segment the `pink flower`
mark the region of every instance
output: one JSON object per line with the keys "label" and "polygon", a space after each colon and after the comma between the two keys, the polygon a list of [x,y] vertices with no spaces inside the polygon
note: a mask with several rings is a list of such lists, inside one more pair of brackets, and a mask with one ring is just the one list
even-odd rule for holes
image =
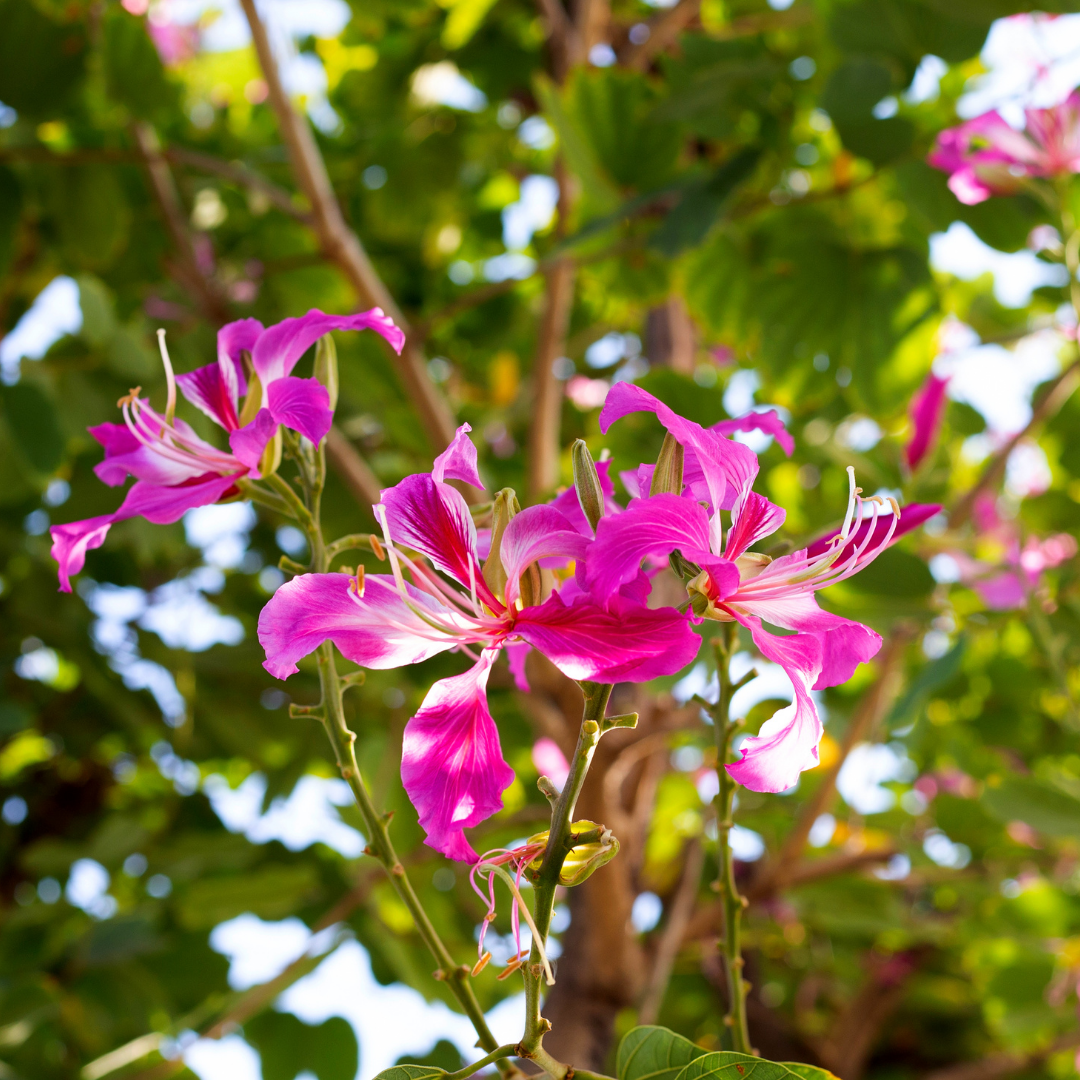
{"label": "pink flower", "polygon": [[[116,513],[52,527],[52,554],[59,566],[60,591],[70,592],[70,577],[83,568],[86,551],[102,546],[112,524],[138,515],[159,524],[176,522],[187,510],[239,494],[235,482],[247,476],[258,479],[260,459],[281,423],[318,444],[329,430],[333,417],[326,388],[313,378],[301,379],[289,374],[308,347],[329,330],[376,330],[400,353],[405,336],[379,308],[351,316],[332,316],[314,309],[301,318],[287,319],[266,330],[255,318],[227,324],[218,333],[218,361],[189,373],[174,376],[161,332],[160,338],[168,385],[168,400],[163,416],[135,391],[119,401],[125,424],[105,423],[89,431],[105,449],[105,459],[94,468],[99,478],[111,487],[123,484],[129,474],[136,479]],[[221,450],[201,439],[187,423],[174,417],[177,386],[185,398],[228,432],[230,450]],[[241,402],[251,389],[260,395],[246,406],[258,409],[251,421],[240,427]],[[250,385],[243,354],[250,353],[253,377]]]}
{"label": "pink flower", "polygon": [[532,760],[540,775],[546,775],[558,789],[562,789],[569,775],[570,767],[564,753],[555,741],[547,737],[542,737],[534,744],[532,752]]}
{"label": "pink flower", "polygon": [[913,434],[904,451],[906,461],[909,469],[914,471],[936,443],[944,415],[949,377],[942,378],[931,372],[910,403],[909,414],[913,428]]}
{"label": "pink flower", "polygon": [[[600,418],[602,431],[627,412],[652,410],[685,450],[684,493],[634,499],[622,515],[602,518],[595,542],[585,556],[588,585],[604,596],[638,574],[642,558],[677,552],[701,571],[687,585],[697,615],[724,621],[736,621],[748,628],[761,654],[784,667],[795,688],[795,702],[771,718],[757,735],[742,742],[742,760],[726,767],[735,780],[756,791],[780,791],[792,786],[801,771],[816,766],[822,727],[809,691],[846,682],[858,664],[872,658],[881,646],[880,636],[865,626],[821,610],[813,593],[857,573],[904,532],[940,508],[912,506],[901,512],[895,504],[876,498],[863,500],[851,474],[851,491],[843,528],[805,549],[774,559],[748,549],[782,525],[786,512],[751,490],[759,466],[750,449],[680,417],[641,388],[621,383],[613,389]],[[780,638],[764,630],[763,621],[798,633]],[[720,510],[731,511],[731,523],[724,541]]]}
{"label": "pink flower", "polygon": [[164,65],[173,66],[181,64],[192,58],[198,51],[200,41],[198,25],[185,25],[173,22],[165,16],[154,13],[149,16],[146,24],[148,33]]}
{"label": "pink flower", "polygon": [[1068,533],[1056,534],[1042,540],[1032,536],[1021,546],[1019,526],[1013,521],[1004,521],[999,517],[992,496],[983,496],[976,502],[973,518],[983,549],[997,549],[997,558],[976,559],[963,552],[949,553],[959,569],[961,581],[973,589],[990,610],[1015,610],[1027,606],[1029,593],[1038,588],[1043,573],[1073,558],[1078,550],[1077,540]]}
{"label": "pink flower", "polygon": [[426,844],[453,858],[473,862],[478,858],[463,833],[502,808],[501,794],[515,776],[502,757],[498,733],[487,705],[486,686],[492,664],[502,648],[521,642],[539,650],[570,678],[602,682],[641,681],[676,672],[694,659],[700,641],[675,609],[649,610],[636,581],[601,598],[584,593],[572,578],[548,595],[523,599],[521,579],[533,564],[549,557],[581,559],[592,540],[553,504],[530,507],[512,517],[501,536],[499,554],[507,585],[497,592],[485,580],[479,559],[476,528],[464,498],[445,481],[453,478],[480,487],[475,449],[463,424],[450,447],[436,459],[431,474],[417,474],[384,491],[377,509],[393,574],[353,579],[339,573],[300,575],[280,588],[261,612],[258,631],[269,673],[282,680],[297,670],[296,663],[329,638],[348,659],[368,668],[397,668],[454,649],[476,661],[465,673],[437,681],[405,728],[401,778],[427,835]]}
{"label": "pink flower", "polygon": [[1022,179],[1029,177],[1051,177],[1080,171],[1080,92],[1074,91],[1064,102],[1051,108],[1026,110],[1026,130],[1017,132],[995,110],[940,133],[933,151],[927,159],[931,165],[950,174],[949,187],[961,202],[971,205],[983,201],[994,194],[1008,194],[1017,190]]}

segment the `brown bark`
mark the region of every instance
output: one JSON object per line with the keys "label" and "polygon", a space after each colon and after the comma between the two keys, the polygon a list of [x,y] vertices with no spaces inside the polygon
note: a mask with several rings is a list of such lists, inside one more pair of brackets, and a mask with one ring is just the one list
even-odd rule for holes
{"label": "brown bark", "polygon": [[327,456],[332,466],[351,491],[358,503],[368,509],[381,500],[381,483],[370,467],[339,428],[333,426],[327,436],[326,447]]}
{"label": "brown bark", "polygon": [[697,345],[697,332],[683,299],[677,295],[672,295],[663,304],[648,310],[645,325],[645,353],[651,364],[668,367],[682,374],[692,375],[695,368]]}

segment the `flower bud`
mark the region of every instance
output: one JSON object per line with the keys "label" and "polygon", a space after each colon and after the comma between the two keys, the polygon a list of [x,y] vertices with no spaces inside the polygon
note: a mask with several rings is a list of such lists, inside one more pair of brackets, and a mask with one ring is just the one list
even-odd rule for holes
{"label": "flower bud", "polygon": [[327,389],[329,397],[329,406],[331,410],[336,409],[339,391],[338,363],[335,343],[333,337],[329,333],[322,336],[317,343],[314,366],[314,377]]}
{"label": "flower bud", "polygon": [[684,448],[668,431],[661,448],[653,474],[649,492],[650,496],[665,493],[681,495],[683,487],[684,461]]}
{"label": "flower bud", "polygon": [[261,381],[257,373],[252,371],[248,379],[248,390],[238,419],[240,428],[247,426],[256,416],[262,406],[263,391]]}
{"label": "flower bud", "polygon": [[504,488],[495,497],[492,509],[492,535],[489,555],[482,568],[482,574],[486,583],[495,595],[500,598],[504,597],[507,577],[501,558],[501,540],[509,521],[521,510],[513,488]]}
{"label": "flower bud", "polygon": [[575,487],[581,507],[591,527],[596,530],[598,522],[604,514],[604,497],[596,467],[586,444],[583,440],[579,439],[572,444],[571,454]]}
{"label": "flower bud", "polygon": [[282,457],[282,430],[280,425],[276,427],[274,435],[267,444],[260,460],[259,471],[263,477],[275,474],[280,465]]}
{"label": "flower bud", "polygon": [[[571,838],[589,833],[596,834],[596,838],[574,846],[566,856],[559,874],[559,885],[574,886],[582,883],[598,869],[616,856],[621,848],[619,842],[607,827],[588,820],[579,820],[571,823]],[[526,872],[532,881],[540,869],[544,856],[543,852],[527,865]],[[544,831],[529,838],[527,846],[546,842],[550,832]]]}

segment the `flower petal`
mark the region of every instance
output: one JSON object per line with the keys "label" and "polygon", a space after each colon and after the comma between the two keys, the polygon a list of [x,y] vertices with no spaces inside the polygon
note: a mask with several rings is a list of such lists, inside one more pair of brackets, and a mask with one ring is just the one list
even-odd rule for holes
{"label": "flower petal", "polygon": [[602,600],[637,575],[642,560],[649,555],[667,555],[677,548],[692,560],[695,554],[709,556],[709,518],[704,508],[690,499],[670,494],[662,494],[649,498],[632,500],[624,513],[601,519],[597,529],[597,539],[586,551],[586,579],[593,594]]}
{"label": "flower petal", "polygon": [[89,433],[105,448],[105,459],[94,466],[94,473],[105,483],[114,487],[123,484],[129,476],[158,485],[177,485],[206,474],[206,464],[192,456],[188,465],[165,457],[142,445],[125,424],[106,423],[89,429]]}
{"label": "flower petal", "polygon": [[[263,665],[275,678],[284,679],[297,671],[297,661],[315,650],[323,642],[330,639],[347,659],[368,668],[387,669],[413,664],[458,645],[456,638],[440,635],[405,605],[391,575],[366,575],[363,597],[356,597],[350,590],[351,577],[341,573],[300,575],[279,587],[260,613],[257,636],[268,657]],[[426,594],[407,586],[411,600],[419,607],[442,617],[445,611]]]}
{"label": "flower petal", "polygon": [[253,363],[264,387],[290,373],[305,351],[324,334],[333,330],[358,330],[371,329],[382,335],[399,354],[405,342],[404,333],[377,307],[367,311],[353,315],[328,315],[314,308],[302,317],[286,319],[269,328],[258,338],[253,351]]}
{"label": "flower petal", "polygon": [[267,393],[268,408],[275,421],[288,427],[304,436],[317,447],[329,431],[333,421],[333,411],[330,406],[328,389],[314,378],[300,378],[289,376],[270,383]]}
{"label": "flower petal", "polygon": [[112,524],[139,515],[154,523],[163,524],[176,522],[188,509],[215,503],[233,487],[236,477],[212,475],[196,483],[174,486],[160,486],[139,479],[129,490],[117,512],[90,519],[53,526],[50,531],[53,540],[52,555],[59,567],[60,592],[71,592],[70,576],[79,572],[84,565],[86,551],[101,546]]}
{"label": "flower petal", "polygon": [[240,399],[247,393],[247,382],[242,354],[245,351],[253,355],[258,338],[266,331],[263,325],[258,319],[248,318],[225,324],[219,331],[217,337],[217,353],[222,382],[234,405],[238,407]]}
{"label": "flower petal", "polygon": [[688,619],[672,608],[649,609],[616,593],[603,607],[586,599],[567,606],[558,593],[538,607],[526,608],[516,617],[514,632],[550,659],[563,673],[576,680],[588,679],[601,682],[644,681],[679,671],[697,656],[701,640],[690,628]]}
{"label": "flower petal", "polygon": [[757,457],[749,448],[681,417],[651,394],[631,382],[619,382],[609,393],[600,416],[600,427],[604,433],[615,420],[635,411],[653,411],[664,426],[685,449],[693,450],[698,460],[714,509],[730,509],[741,495],[750,489],[758,471]]}
{"label": "flower petal", "polygon": [[528,680],[526,670],[526,662],[528,655],[533,649],[527,642],[515,642],[505,646],[504,650],[507,656],[510,671],[517,689],[524,693],[529,693],[531,689]]}
{"label": "flower petal", "polygon": [[435,458],[431,475],[436,482],[442,482],[446,479],[455,479],[463,481],[483,490],[484,485],[477,472],[477,451],[468,434],[472,430],[470,425],[465,423],[458,428],[453,439],[444,451]]}
{"label": "flower petal", "polygon": [[944,415],[946,400],[945,392],[950,378],[942,378],[931,372],[921,388],[910,403],[909,414],[913,429],[913,435],[905,448],[904,453],[909,469],[915,470],[929,452],[936,441]]}
{"label": "flower petal", "polygon": [[792,683],[795,697],[793,704],[780,710],[761,726],[758,735],[745,738],[740,745],[741,760],[726,765],[727,772],[739,783],[753,791],[780,792],[794,786],[801,772],[819,765],[818,746],[824,730],[809,690],[821,671],[821,647],[816,638],[808,635],[777,637],[764,631],[758,618],[742,616],[739,621],[750,629],[755,644],[765,658],[782,666]]}
{"label": "flower petal", "polygon": [[478,663],[461,675],[441,680],[433,684],[417,714],[408,721],[403,736],[401,776],[405,790],[419,814],[419,822],[427,835],[424,843],[451,858],[472,863],[479,858],[463,834],[463,829],[475,826],[502,808],[502,792],[514,781],[514,772],[503,759],[497,729],[486,703],[486,684],[497,650],[484,650]]}
{"label": "flower petal", "polygon": [[757,541],[772,534],[782,525],[786,518],[786,511],[772,503],[765,497],[751,491],[732,509],[732,521],[726,544],[725,554],[728,559],[735,560]]}
{"label": "flower petal", "polygon": [[488,593],[476,555],[477,542],[476,529],[469,509],[460,493],[447,484],[436,483],[429,474],[415,474],[407,477],[394,487],[383,490],[381,494],[389,535],[394,544],[425,554],[434,565],[468,588],[473,585],[487,597]]}
{"label": "flower petal", "polygon": [[238,428],[237,404],[222,374],[224,368],[219,364],[210,364],[176,376],[177,384],[187,400],[228,432]]}
{"label": "flower petal", "polygon": [[230,448],[235,457],[250,469],[258,469],[263,454],[269,441],[274,435],[278,426],[269,409],[264,408],[259,410],[254,419],[243,428],[233,431],[229,437]]}
{"label": "flower petal", "polygon": [[573,528],[571,524],[560,512],[549,505],[539,505],[527,508],[513,517],[508,524],[501,540],[500,557],[507,576],[505,595],[507,606],[512,606],[520,594],[520,578],[530,564],[540,558],[554,556],[564,556],[576,559],[581,559],[589,545],[589,539]]}
{"label": "flower petal", "polygon": [[794,448],[794,440],[776,409],[769,409],[758,412],[751,412],[739,418],[720,422],[711,425],[711,430],[730,436],[737,432],[746,432],[757,430],[774,437],[789,458],[793,454]]}
{"label": "flower petal", "polygon": [[[875,518],[864,518],[851,535],[838,561],[842,561],[850,556],[851,552],[865,540],[869,529],[873,527],[874,535],[866,549],[867,554],[874,552],[887,533],[891,523],[891,514],[880,514]],[[942,510],[941,504],[923,504],[913,503],[902,507],[890,545]],[[804,555],[811,560],[828,551],[831,539],[840,534],[840,530],[836,529],[808,545]]]}

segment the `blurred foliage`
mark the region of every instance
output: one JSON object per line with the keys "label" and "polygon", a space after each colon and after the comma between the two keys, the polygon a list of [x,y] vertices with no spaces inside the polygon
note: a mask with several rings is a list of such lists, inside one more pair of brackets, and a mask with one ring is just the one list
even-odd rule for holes
{"label": "blurred foliage", "polygon": [[[938,449],[913,477],[902,468],[907,402],[927,374],[948,316],[1009,345],[1063,302],[1055,289],[1037,290],[1023,311],[1002,307],[988,278],[966,283],[928,269],[929,235],[961,220],[998,250],[1019,251],[1045,212],[1022,195],[963,208],[922,159],[972,76],[991,20],[1027,7],[1007,0],[802,0],[776,13],[759,0],[706,0],[677,43],[641,70],[581,67],[561,87],[552,80],[543,23],[529,0],[356,0],[340,37],[301,42],[328,71],[328,107],[317,139],[344,210],[403,309],[427,330],[432,375],[477,435],[488,488],[523,487],[542,276],[489,289],[480,283],[487,260],[503,254],[503,216],[530,175],[552,176],[561,153],[580,198],[561,231],[541,224],[525,251],[537,260],[568,251],[579,263],[566,354],[581,374],[589,346],[611,331],[649,341],[648,314],[680,296],[697,324],[697,348],[679,369],[655,362],[640,384],[704,423],[725,419],[725,390],[756,372],[758,401],[786,408],[798,449],[790,461],[775,444],[762,454],[761,489],[787,508],[787,546],[836,525],[846,499],[845,465],[854,464],[867,490],[902,490],[907,500],[954,502],[980,474],[972,443],[985,424],[970,406],[950,404]],[[0,391],[0,984],[0,1076],[56,1080],[145,1035],[202,1030],[233,1006],[226,959],[209,946],[210,928],[241,913],[315,924],[348,895],[355,900],[342,921],[370,953],[375,976],[451,1002],[407,916],[367,863],[317,843],[297,851],[228,831],[200,783],[213,774],[233,788],[262,773],[267,808],[306,775],[335,775],[322,731],[286,710],[318,693],[310,665],[281,690],[261,669],[255,619],[274,584],[278,522],[265,518],[248,531],[246,554],[228,563],[212,603],[244,628],[241,643],[189,650],[169,644],[140,616],[110,621],[87,604],[159,589],[202,565],[182,527],[124,523],[88,558],[78,595],[58,597],[46,525],[111,511],[119,498],[91,474],[101,452],[84,429],[117,417],[114,402],[133,385],[163,397],[151,330],[164,324],[177,370],[189,370],[214,356],[214,329],[183,282],[170,233],[140,163],[132,124],[152,122],[162,143],[246,166],[289,192],[296,190],[251,49],[193,56],[163,67],[140,19],[109,0],[0,0],[0,100],[14,112],[0,133],[0,332],[9,332],[57,274],[78,280],[83,324]],[[1072,1076],[1072,1051],[1045,1052],[1074,1027],[1080,956],[1080,583],[1073,560],[1047,575],[1029,610],[993,613],[972,589],[935,583],[925,560],[974,537],[919,533],[824,601],[882,631],[908,628],[903,687],[879,731],[912,765],[885,785],[890,808],[864,816],[843,804],[814,858],[895,849],[890,873],[853,870],[791,888],[749,912],[747,976],[755,986],[751,1029],[777,1033],[810,1056],[840,1035],[881,986],[900,986],[861,1069],[890,1080],[1007,1049],[1034,1075]],[[185,221],[233,315],[273,321],[316,307],[344,312],[358,300],[303,224],[265,196],[187,158],[172,161]],[[470,958],[481,910],[462,869],[430,854],[397,777],[401,729],[432,680],[458,671],[460,660],[443,656],[406,671],[374,672],[346,701],[361,761],[430,914],[458,960]],[[385,485],[430,465],[432,450],[384,348],[371,336],[340,336],[340,425]],[[357,1042],[340,1018],[314,1027],[285,1012],[261,1011],[242,1026],[269,1080],[344,1080],[356,1072]],[[637,886],[671,902],[689,840],[706,845],[706,880],[716,873],[709,819],[688,771],[663,776]],[[1024,533],[1075,532],[1080,522],[1080,404],[1072,399],[1044,430],[1050,489],[1032,499],[1004,493],[999,504]],[[506,671],[495,672],[491,705],[518,781],[477,842],[492,848],[533,832],[545,809],[529,754],[536,734]],[[680,951],[659,1018],[697,1053],[722,1047],[722,994],[707,935]],[[596,411],[564,401],[561,438],[612,450],[616,473],[656,454],[662,431],[651,416],[633,416],[602,437]],[[742,794],[738,820],[776,852],[821,780],[814,771],[784,797]],[[418,102],[410,87],[418,67],[448,61],[487,98],[476,112]],[[873,663],[825,694],[827,763],[879,667]],[[170,673],[184,705],[166,724],[160,704],[116,658],[125,649]],[[330,535],[371,528],[370,514],[332,476],[324,516]],[[63,892],[81,859],[104,867],[110,886],[88,912]],[[937,94],[915,102],[903,94],[927,53],[948,62]],[[659,14],[639,0],[612,0],[612,41]],[[485,1008],[518,988],[491,967],[474,982]],[[107,1074],[132,1076],[160,1059],[156,1043]],[[457,1069],[456,1050],[442,1043],[415,1065]],[[854,421],[872,417],[880,435],[868,444],[851,439]],[[619,1035],[637,1023],[630,1008],[618,1018]],[[708,732],[686,735],[706,756]],[[642,938],[654,950],[665,921]]]}

